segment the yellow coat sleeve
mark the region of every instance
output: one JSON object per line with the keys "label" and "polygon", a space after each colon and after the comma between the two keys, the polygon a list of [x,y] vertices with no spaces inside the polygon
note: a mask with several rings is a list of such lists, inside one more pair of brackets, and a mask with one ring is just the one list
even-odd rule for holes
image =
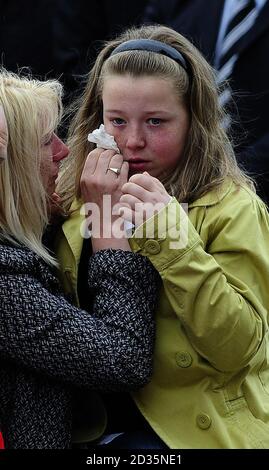
{"label": "yellow coat sleeve", "polygon": [[[243,188],[239,190],[234,188],[221,200],[215,204],[194,204],[187,216],[175,199],[156,216],[149,221],[147,230],[151,237],[145,236],[145,227],[136,230],[130,242],[133,249],[148,257],[160,274],[163,281],[164,291],[175,313],[181,322],[192,345],[200,355],[211,363],[215,369],[225,372],[231,372],[245,367],[256,353],[267,330],[269,298],[268,294],[269,276],[269,219],[264,204],[253,194]],[[185,240],[175,243],[175,233]]]}

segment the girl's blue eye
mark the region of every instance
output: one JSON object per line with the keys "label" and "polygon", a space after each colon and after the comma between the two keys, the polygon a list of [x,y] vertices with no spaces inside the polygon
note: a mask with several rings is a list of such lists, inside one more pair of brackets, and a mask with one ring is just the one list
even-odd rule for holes
{"label": "girl's blue eye", "polygon": [[112,120],[113,124],[117,125],[121,125],[124,124],[125,121],[123,119],[119,118],[115,118]]}
{"label": "girl's blue eye", "polygon": [[157,118],[150,118],[149,121],[151,125],[156,126],[160,125],[162,121],[161,119]]}

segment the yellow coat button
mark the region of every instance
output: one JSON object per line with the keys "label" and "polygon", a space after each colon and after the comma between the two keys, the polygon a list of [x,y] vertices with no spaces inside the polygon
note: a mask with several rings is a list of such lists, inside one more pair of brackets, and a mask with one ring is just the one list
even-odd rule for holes
{"label": "yellow coat button", "polygon": [[212,422],[210,416],[204,413],[200,413],[202,414],[198,414],[196,418],[196,422],[199,428],[204,429],[204,430],[209,428],[210,427]]}
{"label": "yellow coat button", "polygon": [[188,352],[182,351],[176,353],[176,362],[179,367],[186,368],[191,366],[193,360],[191,355]]}
{"label": "yellow coat button", "polygon": [[148,252],[150,254],[158,254],[161,250],[161,248],[159,242],[156,240],[147,240],[145,243],[144,247],[147,253]]}

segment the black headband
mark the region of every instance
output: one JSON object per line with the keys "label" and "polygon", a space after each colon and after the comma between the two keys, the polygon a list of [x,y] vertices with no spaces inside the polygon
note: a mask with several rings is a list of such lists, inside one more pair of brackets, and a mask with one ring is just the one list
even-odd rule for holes
{"label": "black headband", "polygon": [[123,43],[118,46],[112,51],[111,56],[118,53],[127,51],[136,50],[141,50],[148,51],[161,54],[166,56],[174,60],[180,65],[188,72],[188,65],[185,59],[181,53],[173,47],[165,43],[156,40],[146,39],[135,39],[133,40],[129,40]]}

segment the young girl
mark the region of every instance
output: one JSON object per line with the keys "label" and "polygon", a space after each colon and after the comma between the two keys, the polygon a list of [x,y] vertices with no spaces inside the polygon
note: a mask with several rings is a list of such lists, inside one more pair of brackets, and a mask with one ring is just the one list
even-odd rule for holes
{"label": "young girl", "polygon": [[[55,133],[61,114],[61,85],[56,81],[42,82],[17,76],[1,69],[0,74],[0,153],[2,160],[0,167],[0,359],[0,425],[6,448],[71,448],[71,433],[74,440],[80,439],[81,429],[90,426],[91,437],[99,436],[105,423],[105,415],[99,398],[94,394],[94,390],[134,390],[148,382],[151,373],[154,338],[154,305],[156,300],[158,276],[149,261],[130,250],[127,239],[93,240],[94,253],[86,270],[85,282],[89,284],[88,302],[89,306],[87,311],[76,308],[64,297],[56,277],[56,262],[42,240],[55,200],[55,182],[58,175],[60,161],[68,155],[68,149]],[[107,189],[115,188],[114,173],[108,171],[104,183]],[[82,177],[82,196],[87,197],[83,184],[91,167],[87,160]],[[83,388],[88,400],[81,400]],[[79,419],[79,411],[84,420]],[[72,397],[75,405],[72,409]],[[119,183],[126,181],[124,177]]]}
{"label": "young girl", "polygon": [[[121,204],[128,207],[134,220],[141,210],[141,203],[151,204],[153,215],[158,202],[165,207],[134,231],[130,240],[133,251],[148,257],[160,274],[163,282],[159,302],[153,378],[149,384],[132,396],[140,412],[126,407],[124,413],[127,419],[116,426],[116,416],[110,430],[129,432],[114,441],[113,445],[135,447],[132,431],[149,431],[148,425],[167,447],[176,448],[269,448],[268,286],[269,266],[269,217],[265,206],[255,194],[252,182],[237,165],[231,144],[221,125],[224,115],[218,104],[218,94],[212,69],[190,42],[171,29],[159,25],[130,30],[106,45],[100,53],[91,73],[70,133],[71,162],[59,185],[67,208],[75,197],[72,209],[79,207],[80,189],[78,183],[86,155],[92,148],[86,140],[87,134],[103,122],[107,132],[114,136],[124,160],[129,163],[129,181],[122,186]],[[82,239],[74,234],[75,218],[79,229],[79,217],[72,213],[73,225],[68,220],[63,227],[66,236],[76,238],[76,257],[81,253]],[[62,234],[57,242],[63,270],[73,257]],[[103,194],[102,179],[105,173],[96,169],[89,192]],[[188,206],[187,214],[179,204],[185,202]],[[99,160],[103,158],[105,152],[99,149]],[[80,265],[85,255],[84,248]]]}

